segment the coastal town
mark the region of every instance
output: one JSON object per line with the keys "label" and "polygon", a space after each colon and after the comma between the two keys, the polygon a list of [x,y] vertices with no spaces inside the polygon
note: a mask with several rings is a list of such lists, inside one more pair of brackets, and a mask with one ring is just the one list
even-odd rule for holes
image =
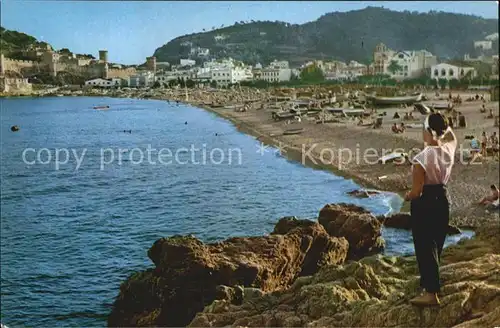
{"label": "coastal town", "polygon": [[[268,63],[249,64],[230,58],[215,58],[210,56],[209,49],[199,47],[189,42],[184,45],[190,48],[191,56],[174,63],[158,62],[154,56],[147,57],[144,64],[127,66],[109,62],[107,50],[100,50],[98,60],[88,55],[76,55],[67,49],[55,50],[48,44],[39,44],[23,50],[24,56],[35,60],[20,60],[7,57],[2,54],[0,60],[0,92],[7,94],[21,94],[30,93],[37,78],[35,72],[45,72],[54,77],[71,72],[91,77],[75,87],[100,88],[123,88],[176,87],[183,83],[190,87],[208,87],[225,88],[236,85],[250,85],[261,81],[271,86],[277,86],[296,80],[308,80],[312,77],[317,81],[344,83],[354,83],[362,81],[386,81],[402,82],[425,78],[440,86],[453,87],[465,81],[471,82],[480,75],[484,82],[498,80],[499,54],[487,55],[483,53],[492,53],[492,43],[498,40],[498,33],[494,33],[481,40],[475,41],[473,45],[479,55],[474,59],[467,53],[459,60],[440,60],[429,51],[420,49],[400,50],[391,49],[383,43],[378,44],[373,51],[372,62],[367,65],[353,60],[346,62],[335,60],[317,60],[305,62],[299,67],[291,67],[287,61],[278,59]],[[479,72],[473,63],[478,63],[487,68],[485,72]],[[310,73],[319,72],[319,77]]]}

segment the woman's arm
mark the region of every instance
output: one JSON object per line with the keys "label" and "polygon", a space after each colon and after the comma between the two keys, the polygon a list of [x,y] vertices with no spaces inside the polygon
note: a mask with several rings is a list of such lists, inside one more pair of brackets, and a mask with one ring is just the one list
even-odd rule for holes
{"label": "woman's arm", "polygon": [[421,194],[422,192],[425,179],[425,171],[423,167],[419,164],[415,164],[413,165],[412,176],[412,190],[405,195],[405,200],[408,201],[418,198]]}
{"label": "woman's arm", "polygon": [[446,143],[453,142],[457,142],[457,139],[451,127],[448,127],[447,131],[445,132],[443,136],[442,141]]}

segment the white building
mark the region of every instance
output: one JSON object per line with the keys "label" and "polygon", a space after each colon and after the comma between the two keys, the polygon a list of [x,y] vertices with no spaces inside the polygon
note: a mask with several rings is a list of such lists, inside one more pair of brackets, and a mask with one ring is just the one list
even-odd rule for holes
{"label": "white building", "polygon": [[222,41],[228,37],[226,35],[222,35],[220,34],[215,36],[214,35],[214,40],[217,41]]}
{"label": "white building", "polygon": [[474,48],[480,48],[478,49],[488,50],[492,49],[492,41],[475,41],[474,44]]}
{"label": "white building", "polygon": [[269,67],[261,70],[259,79],[267,81],[267,82],[274,83],[290,81],[292,73],[292,70],[288,68],[286,69],[285,69]]}
{"label": "white building", "polygon": [[287,61],[279,61],[275,60],[269,64],[269,68],[275,68],[284,69],[288,69],[289,67],[289,62]]}
{"label": "white building", "polygon": [[129,76],[129,80],[128,83],[129,87],[149,87],[153,85],[155,81],[155,77],[154,73],[149,71],[144,71],[146,72],[141,72],[135,75]]}
{"label": "white building", "polygon": [[[429,52],[425,50],[420,50],[418,51],[399,51],[395,53],[390,57],[388,61],[384,62],[384,73],[389,75],[394,78],[398,79],[415,78],[420,76],[425,73],[425,69],[429,68],[437,64],[437,58]],[[391,71],[390,69],[392,61],[396,63],[400,69],[396,71]]]}
{"label": "white building", "polygon": [[190,55],[196,56],[203,57],[209,56],[210,52],[208,48],[194,47],[193,46],[190,50]]}
{"label": "white building", "polygon": [[475,69],[472,67],[461,67],[444,63],[436,65],[431,66],[431,78],[436,79],[448,79],[446,80],[459,79],[464,78],[469,72],[473,72],[471,77],[475,77]]}
{"label": "white building", "polygon": [[101,78],[97,78],[95,79],[89,80],[85,82],[86,86],[111,88],[112,87],[117,87],[121,86],[121,79],[119,78],[105,79]]}
{"label": "white building", "polygon": [[367,74],[367,66],[355,61],[350,61],[348,65],[339,61],[334,61],[332,62],[325,62],[323,65],[323,71],[325,74],[325,79],[330,80],[353,80],[360,76]]}
{"label": "white building", "polygon": [[232,58],[228,58],[226,59],[222,59],[216,60],[212,59],[211,61],[204,62],[203,67],[205,68],[214,69],[231,68],[235,67],[235,63],[233,59]]}
{"label": "white building", "polygon": [[498,40],[499,36],[499,33],[495,33],[491,34],[485,37],[485,40],[492,41]]}
{"label": "white building", "polygon": [[226,67],[225,68],[213,69],[210,70],[211,77],[211,81],[215,81],[218,86],[226,86],[230,84],[235,84],[244,81],[249,81],[253,79],[253,75],[251,70],[247,68],[236,67],[232,68]]}
{"label": "white building", "polygon": [[302,69],[303,69],[310,66],[314,65],[318,67],[319,68],[324,71],[325,69],[325,65],[323,61],[321,60],[314,60],[316,61],[311,61],[307,62],[300,67]]}
{"label": "white building", "polygon": [[187,59],[180,59],[180,66],[183,67],[188,66],[192,66],[196,65],[196,61],[195,60]]}
{"label": "white building", "polygon": [[155,77],[155,81],[159,82],[162,84],[168,84],[168,82],[181,78],[185,80],[189,79],[193,79],[196,77],[196,73],[190,70],[177,70],[173,71],[168,71],[164,72],[161,74],[157,74]]}

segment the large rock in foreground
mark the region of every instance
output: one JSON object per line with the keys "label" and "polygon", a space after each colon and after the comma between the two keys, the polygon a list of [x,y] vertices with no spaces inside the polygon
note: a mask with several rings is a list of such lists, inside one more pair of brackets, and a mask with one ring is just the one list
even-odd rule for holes
{"label": "large rock in foreground", "polygon": [[221,285],[255,287],[266,293],[287,288],[298,276],[314,274],[321,266],[341,264],[346,258],[349,246],[347,240],[330,236],[320,224],[307,220],[297,220],[293,218],[284,218],[278,222],[273,235],[262,237],[232,238],[220,243],[206,244],[193,237],[176,236],[157,240],[147,254],[155,265],[154,269],[132,275],[121,286],[120,291],[108,320],[108,326],[185,326],[192,320],[196,313],[201,311],[221,293]]}
{"label": "large rock in foreground", "polygon": [[392,257],[374,256],[351,262],[345,265],[322,267],[319,272],[312,276],[298,278],[288,290],[270,293],[249,299],[238,306],[222,301],[215,302],[199,313],[189,326],[194,327],[221,327],[225,326],[244,327],[452,327],[456,325],[460,327],[492,327],[500,323],[500,236],[498,232],[500,228],[498,225],[480,230],[473,239],[463,241],[444,250],[441,277],[443,285],[441,292],[441,306],[436,308],[419,308],[409,304],[409,299],[418,294],[418,271],[414,257]]}
{"label": "large rock in foreground", "polygon": [[376,217],[363,208],[355,205],[342,203],[338,204],[328,204],[321,209],[318,220],[321,225],[323,225],[328,233],[333,236],[343,236],[349,241],[349,259],[357,259],[367,255],[381,251],[384,247],[385,243],[381,235],[381,229],[382,225]]}

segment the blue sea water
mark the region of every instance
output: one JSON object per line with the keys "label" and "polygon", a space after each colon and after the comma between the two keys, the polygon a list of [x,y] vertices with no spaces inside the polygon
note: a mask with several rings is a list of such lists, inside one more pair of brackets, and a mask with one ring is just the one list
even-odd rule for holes
{"label": "blue sea water", "polygon": [[[110,307],[118,293],[120,283],[131,273],[153,266],[147,257],[147,249],[160,237],[190,233],[207,242],[219,240],[232,236],[268,234],[281,216],[293,215],[304,218],[314,218],[324,204],[334,202],[348,202],[361,205],[379,215],[399,210],[403,201],[396,194],[386,193],[367,199],[358,199],[347,196],[344,192],[359,188],[353,181],[336,176],[332,173],[303,166],[282,156],[272,148],[259,148],[260,144],[255,138],[241,133],[230,123],[209,112],[191,106],[171,104],[162,101],[81,97],[1,99],[1,322],[9,326],[105,326]],[[411,254],[413,250],[411,235],[405,231],[384,228],[383,234],[387,244],[386,254]],[[109,104],[110,110],[98,111],[92,107]],[[458,238],[472,235],[468,232],[461,236],[448,239],[447,243],[456,242]],[[10,132],[11,125],[20,125],[20,132]]]}

